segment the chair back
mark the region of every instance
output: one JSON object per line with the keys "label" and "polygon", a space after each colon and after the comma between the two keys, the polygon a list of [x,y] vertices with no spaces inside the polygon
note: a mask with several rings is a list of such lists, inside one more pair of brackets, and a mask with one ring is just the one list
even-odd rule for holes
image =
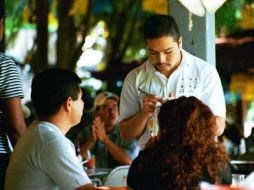
{"label": "chair back", "polygon": [[129,165],[125,165],[123,166],[119,166],[115,168],[109,173],[105,179],[104,184],[104,186],[113,187],[120,187],[127,186],[127,177],[130,166]]}

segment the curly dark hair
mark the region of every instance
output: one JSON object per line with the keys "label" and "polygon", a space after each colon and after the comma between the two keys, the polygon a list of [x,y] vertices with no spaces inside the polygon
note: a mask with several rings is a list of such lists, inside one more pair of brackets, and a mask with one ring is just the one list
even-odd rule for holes
{"label": "curly dark hair", "polygon": [[157,156],[155,162],[158,162],[159,171],[161,171],[160,176],[164,181],[168,181],[170,189],[189,189],[194,185],[192,184],[198,185],[199,181],[204,178],[204,175],[213,180],[214,183],[222,183],[218,177],[218,171],[222,170],[229,159],[223,148],[219,143],[215,141],[216,119],[210,109],[195,97],[180,97],[180,98],[169,101],[163,105],[158,116],[160,130],[157,138],[145,148],[149,149],[153,152],[152,155]]}

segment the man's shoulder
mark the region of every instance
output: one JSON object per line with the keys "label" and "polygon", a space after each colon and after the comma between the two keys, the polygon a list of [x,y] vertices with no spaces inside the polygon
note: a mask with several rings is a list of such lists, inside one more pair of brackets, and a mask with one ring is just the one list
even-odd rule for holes
{"label": "man's shoulder", "polygon": [[2,74],[13,73],[13,72],[16,73],[18,72],[17,67],[13,59],[12,59],[8,56],[5,54],[1,52],[0,53],[0,70]]}
{"label": "man's shoulder", "polygon": [[127,76],[130,75],[136,75],[141,74],[147,71],[147,65],[149,64],[149,60],[147,60],[141,64],[129,72]]}
{"label": "man's shoulder", "polygon": [[185,67],[187,67],[188,72],[196,72],[205,74],[208,73],[213,72],[211,73],[216,72],[216,68],[212,65],[210,64],[206,61],[200,58],[185,51],[184,54],[184,63]]}
{"label": "man's shoulder", "polygon": [[7,58],[6,54],[5,54],[1,52],[0,53],[0,60],[3,60]]}
{"label": "man's shoulder", "polygon": [[11,62],[9,61],[13,62],[13,61],[10,57],[5,54],[1,52],[0,53],[0,63],[2,64],[4,62]]}
{"label": "man's shoulder", "polygon": [[200,68],[214,68],[213,66],[206,61],[202,59],[201,58],[194,55],[184,50],[181,52],[183,52],[184,60],[185,58],[186,62],[191,63],[190,66]]}
{"label": "man's shoulder", "polygon": [[68,139],[62,134],[61,135],[60,129],[59,129],[56,127],[47,122],[37,122],[39,123],[35,123],[34,126],[35,130],[37,128],[38,133],[41,141],[43,144],[53,143],[53,144],[57,142],[64,142]]}
{"label": "man's shoulder", "polygon": [[144,62],[140,65],[129,72],[126,77],[125,80],[131,82],[131,81],[133,82],[137,80],[139,81],[140,80],[146,76],[148,72],[152,70],[153,68],[151,67],[153,67],[149,61],[150,60],[148,60]]}

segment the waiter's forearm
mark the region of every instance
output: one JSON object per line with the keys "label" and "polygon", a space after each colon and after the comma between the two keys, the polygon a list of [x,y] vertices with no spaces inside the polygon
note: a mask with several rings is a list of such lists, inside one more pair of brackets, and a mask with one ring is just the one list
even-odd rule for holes
{"label": "waiter's forearm", "polygon": [[126,140],[131,140],[137,138],[141,136],[145,128],[146,123],[149,117],[150,116],[146,114],[141,110],[133,116],[125,119],[119,123],[120,129],[120,133],[122,138]]}
{"label": "waiter's forearm", "polygon": [[216,120],[217,128],[215,132],[216,136],[219,136],[223,134],[225,127],[225,118],[224,117],[216,116]]}

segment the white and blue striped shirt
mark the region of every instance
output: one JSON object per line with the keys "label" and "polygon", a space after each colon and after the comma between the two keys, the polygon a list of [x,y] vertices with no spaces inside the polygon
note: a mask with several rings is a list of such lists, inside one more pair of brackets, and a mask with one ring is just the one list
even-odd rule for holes
{"label": "white and blue striped shirt", "polygon": [[[0,102],[6,99],[18,97],[24,98],[21,81],[19,73],[15,63],[13,60],[4,54],[0,52]],[[7,153],[7,138],[6,134],[3,129],[2,120],[2,112],[0,109],[0,153]]]}

